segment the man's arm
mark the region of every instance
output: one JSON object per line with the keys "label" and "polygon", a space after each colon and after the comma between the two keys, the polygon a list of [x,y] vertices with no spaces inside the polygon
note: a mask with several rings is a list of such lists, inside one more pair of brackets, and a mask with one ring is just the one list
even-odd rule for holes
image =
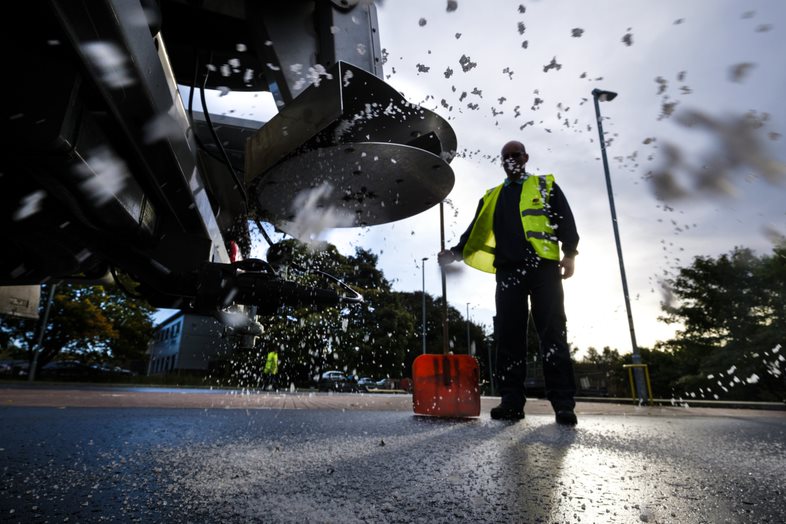
{"label": "man's arm", "polygon": [[440,265],[445,265],[455,261],[459,261],[463,259],[463,251],[476,220],[483,206],[483,199],[481,198],[472,221],[467,229],[461,236],[458,243],[454,246],[439,253],[438,256],[438,261]]}
{"label": "man's arm", "polygon": [[558,185],[555,182],[552,187],[552,192],[550,200],[550,219],[555,228],[557,239],[561,243],[564,256],[560,262],[560,266],[562,270],[562,279],[570,278],[573,274],[575,269],[575,257],[578,253],[577,249],[579,237],[572,211],[564,194]]}

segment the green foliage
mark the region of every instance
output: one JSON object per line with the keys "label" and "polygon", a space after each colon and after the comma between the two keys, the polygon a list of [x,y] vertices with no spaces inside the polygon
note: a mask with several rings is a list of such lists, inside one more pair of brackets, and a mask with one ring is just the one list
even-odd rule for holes
{"label": "green foliage", "polygon": [[676,277],[668,282],[675,299],[674,304],[663,304],[663,321],[683,326],[674,338],[659,345],[660,349],[672,354],[679,376],[671,383],[679,396],[755,400],[782,400],[786,395],[780,347],[784,344],[786,329],[786,249],[778,246],[771,256],[756,256],[750,249],[738,248],[717,258],[697,257],[689,267],[681,268]]}
{"label": "green foliage", "polygon": [[[292,268],[322,271],[338,277],[363,294],[365,302],[341,307],[316,308],[312,307],[287,307],[265,319],[265,329],[253,354],[264,354],[270,346],[279,348],[281,384],[312,385],[315,378],[324,371],[338,369],[353,375],[397,379],[410,376],[412,363],[421,352],[421,323],[422,293],[395,292],[379,267],[377,254],[358,248],[353,256],[343,256],[333,245],[314,253],[293,239],[277,244],[277,250],[286,252],[289,266],[285,277],[321,288],[330,283],[317,273],[299,273]],[[427,307],[428,352],[442,353],[442,302],[426,295]],[[246,387],[253,387],[261,369],[261,360],[252,355],[238,355],[233,362],[233,377]],[[456,309],[449,308],[450,349],[456,352],[466,352],[466,321]],[[480,326],[470,324],[470,333],[478,352],[485,351],[484,337]]]}
{"label": "green foliage", "polygon": [[[61,283],[57,284],[38,360],[39,368],[64,353],[87,360],[106,360],[125,361],[143,358],[152,333],[151,308],[147,303],[128,297],[115,287],[107,289],[101,286],[84,286]],[[0,330],[7,338],[23,347],[31,359],[39,324],[37,320],[0,317]],[[41,295],[40,314],[42,317],[50,284],[44,284]]]}

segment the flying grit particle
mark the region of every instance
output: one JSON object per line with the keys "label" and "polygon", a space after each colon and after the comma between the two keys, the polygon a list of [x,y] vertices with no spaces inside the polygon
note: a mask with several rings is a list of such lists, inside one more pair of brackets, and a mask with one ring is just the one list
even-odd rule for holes
{"label": "flying grit particle", "polygon": [[86,57],[99,71],[101,80],[112,89],[118,89],[130,86],[136,82],[129,64],[129,60],[120,47],[110,42],[93,41],[80,45],[81,49]]}
{"label": "flying grit particle", "polygon": [[526,11],[526,7],[523,5],[521,3],[518,7],[518,12],[522,14],[524,14]]}
{"label": "flying grit particle", "polygon": [[675,25],[679,25],[683,23],[684,23],[685,19],[683,18],[678,18],[680,19],[676,19],[673,23]]}
{"label": "flying grit particle", "polygon": [[13,220],[18,221],[22,220],[39,212],[41,208],[41,203],[46,196],[45,192],[41,190],[29,194],[24,197],[23,198],[19,206],[13,215]]}
{"label": "flying grit particle", "polygon": [[498,103],[501,105],[507,100],[506,97],[503,96],[498,98]]}
{"label": "flying grit particle", "polygon": [[571,36],[575,38],[580,38],[583,34],[584,30],[580,28],[573,28],[571,32]]}
{"label": "flying grit particle", "polygon": [[756,32],[761,33],[770,31],[773,27],[772,24],[764,24],[757,26],[756,31]]}
{"label": "flying grit particle", "polygon": [[736,64],[730,67],[729,74],[730,80],[738,83],[742,82],[745,78],[750,72],[755,65],[754,63],[742,63]]}
{"label": "flying grit particle", "polygon": [[683,83],[686,77],[686,71],[680,71],[677,76],[677,80]]}
{"label": "flying grit particle", "polygon": [[528,47],[528,40],[526,40],[522,42],[521,46],[522,48],[527,49]]}
{"label": "flying grit particle", "polygon": [[531,110],[538,110],[540,105],[544,102],[543,101],[541,98],[537,97],[534,100],[533,105],[531,108]]}
{"label": "flying grit particle", "polygon": [[526,29],[526,27],[524,23],[522,22],[518,22],[517,27],[519,35],[523,35],[525,33]]}
{"label": "flying grit particle", "polygon": [[481,99],[482,97],[482,90],[478,89],[476,86],[471,93],[471,94],[479,96]]}
{"label": "flying grit particle", "polygon": [[628,32],[622,37],[621,41],[627,46],[632,46],[633,42],[633,36],[631,32],[631,28],[626,29]]}
{"label": "flying grit particle", "polygon": [[459,98],[459,102],[463,101],[466,97],[467,96],[467,92],[463,90]]}
{"label": "flying grit particle", "polygon": [[465,73],[476,67],[477,63],[471,61],[470,57],[466,56],[467,55],[462,55],[459,61],[463,71]]}
{"label": "flying grit particle", "polygon": [[460,39],[460,38],[462,35],[462,33],[456,33],[455,36],[456,39]]}
{"label": "flying grit particle", "polygon": [[427,24],[427,20],[424,18],[420,18],[418,22],[419,26],[422,27],[426,25]]}
{"label": "flying grit particle", "polygon": [[453,72],[452,68],[448,67],[447,68],[444,73],[444,75],[446,79],[450,78],[453,74]]}
{"label": "flying grit particle", "polygon": [[448,12],[452,12],[456,11],[458,6],[458,2],[455,0],[448,0],[447,2],[446,11]]}
{"label": "flying grit particle", "polygon": [[664,93],[667,89],[668,86],[668,82],[663,78],[659,76],[655,78],[655,82],[659,85],[658,88],[657,94],[660,95]]}
{"label": "flying grit particle", "polygon": [[543,72],[545,73],[552,69],[560,70],[562,66],[561,64],[557,63],[556,58],[557,57],[553,57],[550,63],[543,67]]}
{"label": "flying grit particle", "polygon": [[418,63],[416,66],[419,73],[425,73],[429,72],[430,68],[430,67],[423,64]]}

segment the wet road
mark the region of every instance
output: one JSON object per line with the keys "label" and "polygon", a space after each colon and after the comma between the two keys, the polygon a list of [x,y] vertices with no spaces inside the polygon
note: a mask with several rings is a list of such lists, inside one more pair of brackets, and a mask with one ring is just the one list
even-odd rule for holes
{"label": "wet road", "polygon": [[[0,522],[654,522],[786,522],[786,413],[743,410],[671,409],[578,405],[579,424],[575,429],[557,426],[544,403],[532,402],[525,420],[514,424],[490,420],[485,406],[481,418],[460,421],[414,417],[401,396],[315,395],[280,400],[288,395],[247,395],[254,405],[213,407],[80,407],[79,402],[63,400],[69,393],[53,391],[53,407],[30,407],[7,391],[0,391]],[[147,393],[151,405],[162,393]],[[200,395],[205,399],[229,395]]]}

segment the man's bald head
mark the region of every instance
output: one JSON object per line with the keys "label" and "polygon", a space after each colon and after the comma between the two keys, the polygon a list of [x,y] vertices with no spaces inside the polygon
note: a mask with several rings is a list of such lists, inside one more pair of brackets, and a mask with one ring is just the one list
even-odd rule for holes
{"label": "man's bald head", "polygon": [[529,158],[526,152],[525,146],[520,141],[508,141],[503,147],[501,153],[503,167],[508,177],[514,179],[520,178],[525,172],[525,165]]}
{"label": "man's bald head", "polygon": [[526,153],[525,146],[521,142],[513,140],[508,142],[503,146],[502,151],[503,157],[506,153],[517,152],[515,151]]}

